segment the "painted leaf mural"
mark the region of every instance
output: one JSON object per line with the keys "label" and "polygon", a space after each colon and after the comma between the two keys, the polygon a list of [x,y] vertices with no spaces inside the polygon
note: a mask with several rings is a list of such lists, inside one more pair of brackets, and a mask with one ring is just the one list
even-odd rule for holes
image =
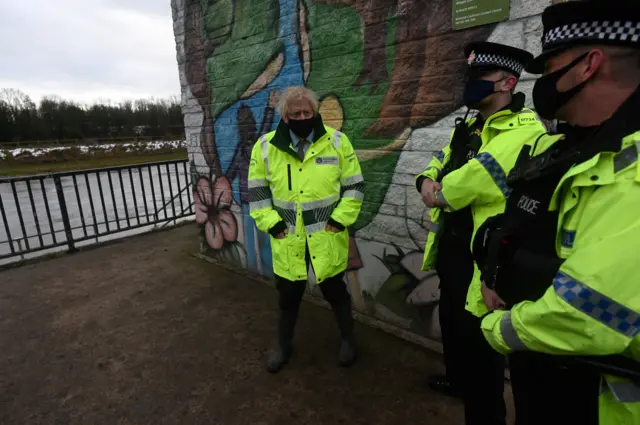
{"label": "painted leaf mural", "polygon": [[[260,136],[275,129],[280,119],[275,108],[280,92],[291,85],[305,85],[317,93],[325,123],[348,134],[362,165],[366,187],[366,199],[359,219],[350,230],[349,268],[345,276],[356,308],[426,335],[437,335],[437,276],[419,270],[427,231],[426,210],[415,193],[413,177],[447,141],[449,130],[441,127],[423,137],[423,130],[442,121],[460,108],[465,64],[461,46],[473,40],[486,40],[496,34],[506,42],[536,38],[534,21],[506,27],[497,32],[494,24],[453,32],[451,24],[451,0],[173,0],[185,113],[188,140],[194,140],[190,154],[192,176],[204,251],[209,255],[239,264],[266,276],[273,276],[269,236],[259,231],[249,214],[247,188],[249,159],[253,145]],[[216,201],[214,194],[226,194]]]}
{"label": "painted leaf mural", "polygon": [[219,33],[224,33],[225,28],[230,27],[230,35],[216,50],[215,55],[209,58],[207,68],[209,83],[212,89],[213,96],[211,106],[212,114],[214,118],[227,107],[241,97],[266,69],[275,66],[269,64],[277,59],[282,47],[282,42],[278,37],[278,0],[243,0],[230,2],[224,1],[213,1],[210,5],[212,15],[211,22],[222,3],[231,3],[233,11],[233,19],[230,25],[223,18],[215,19],[215,24],[220,25],[206,28],[208,38],[215,37]]}

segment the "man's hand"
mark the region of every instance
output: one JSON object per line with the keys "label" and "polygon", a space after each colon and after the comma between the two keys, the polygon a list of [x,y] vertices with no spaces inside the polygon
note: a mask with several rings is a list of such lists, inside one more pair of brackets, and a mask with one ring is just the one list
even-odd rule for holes
{"label": "man's hand", "polygon": [[329,232],[337,233],[341,231],[341,230],[336,227],[331,225],[332,224],[327,224],[325,228],[326,231]]}
{"label": "man's hand", "polygon": [[285,230],[279,234],[274,238],[278,239],[284,239],[288,233],[288,230]]}
{"label": "man's hand", "polygon": [[420,193],[422,200],[427,207],[431,208],[439,206],[436,196],[436,191],[442,190],[441,184],[433,181],[429,179],[425,179],[422,184]]}
{"label": "man's hand", "polygon": [[490,289],[486,286],[485,282],[482,282],[481,291],[484,301],[486,305],[490,311],[499,310],[503,310],[506,304],[498,295],[494,290]]}

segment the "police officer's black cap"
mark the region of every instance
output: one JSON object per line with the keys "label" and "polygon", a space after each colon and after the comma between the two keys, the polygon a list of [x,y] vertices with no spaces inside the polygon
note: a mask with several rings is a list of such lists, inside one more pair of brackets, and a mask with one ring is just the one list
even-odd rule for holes
{"label": "police officer's black cap", "polygon": [[483,71],[500,70],[505,70],[519,77],[521,73],[529,61],[533,60],[533,55],[525,50],[502,44],[489,42],[471,42],[465,46],[464,51],[470,69]]}
{"label": "police officer's black cap", "polygon": [[544,72],[544,66],[547,59],[571,47],[582,45],[597,44],[621,46],[640,48],[640,0],[572,0],[550,6],[545,9],[542,16],[543,27],[542,44],[542,54],[535,58],[526,68],[529,73],[540,74]]}

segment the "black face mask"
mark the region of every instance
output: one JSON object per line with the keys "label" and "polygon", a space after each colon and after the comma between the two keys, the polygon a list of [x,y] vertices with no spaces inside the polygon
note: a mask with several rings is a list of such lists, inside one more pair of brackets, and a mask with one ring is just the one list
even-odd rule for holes
{"label": "black face mask", "polygon": [[534,106],[536,111],[541,118],[550,120],[556,118],[557,111],[568,102],[584,88],[588,80],[567,91],[561,92],[557,90],[557,84],[559,80],[588,55],[587,52],[566,66],[550,74],[540,77],[535,83],[532,94]]}
{"label": "black face mask", "polygon": [[495,89],[496,84],[506,79],[505,77],[495,82],[478,78],[472,78],[466,83],[463,95],[463,102],[468,108],[472,108],[488,97],[497,92]]}
{"label": "black face mask", "polygon": [[289,119],[288,124],[289,129],[297,136],[301,138],[306,138],[311,132],[313,130],[317,120],[317,116],[307,119],[299,120]]}
{"label": "black face mask", "polygon": [[463,95],[463,102],[467,107],[471,108],[495,92],[495,86],[496,82],[479,79],[471,79],[466,83]]}

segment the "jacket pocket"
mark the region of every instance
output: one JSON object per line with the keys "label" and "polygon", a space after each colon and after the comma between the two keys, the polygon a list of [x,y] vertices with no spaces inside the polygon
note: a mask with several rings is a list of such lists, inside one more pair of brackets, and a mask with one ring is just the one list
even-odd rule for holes
{"label": "jacket pocket", "polygon": [[277,275],[278,270],[288,271],[290,268],[289,251],[289,247],[292,235],[287,235],[282,239],[278,239],[271,237],[272,260],[273,262],[274,271]]}
{"label": "jacket pocket", "polygon": [[337,232],[325,231],[328,235],[329,246],[330,252],[328,256],[331,262],[330,265],[334,265],[337,266],[347,262],[348,258],[349,238],[347,229]]}

